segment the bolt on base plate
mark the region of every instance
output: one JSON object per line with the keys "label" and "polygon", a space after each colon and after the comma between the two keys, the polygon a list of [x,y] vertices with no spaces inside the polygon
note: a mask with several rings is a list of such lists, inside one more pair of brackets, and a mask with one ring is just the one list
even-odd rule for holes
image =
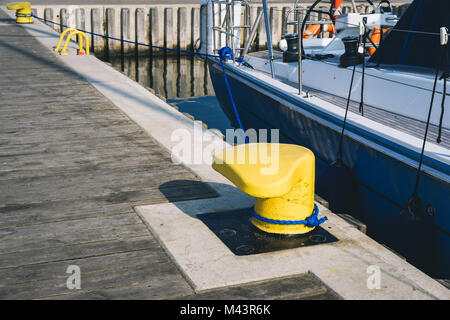
{"label": "bolt on base plate", "polygon": [[270,234],[260,230],[252,225],[250,221],[252,208],[241,209],[229,211],[208,213],[197,215],[197,218],[203,222],[234,254],[239,256],[256,254],[309,246],[339,241],[338,239],[321,227],[317,227],[312,231],[306,234],[292,236],[290,235],[284,235]]}

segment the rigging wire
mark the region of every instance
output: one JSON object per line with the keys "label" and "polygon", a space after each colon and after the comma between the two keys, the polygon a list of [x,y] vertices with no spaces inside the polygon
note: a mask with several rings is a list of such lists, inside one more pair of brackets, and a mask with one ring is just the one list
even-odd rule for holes
{"label": "rigging wire", "polygon": [[426,142],[430,123],[433,104],[436,91],[436,87],[441,67],[442,60],[446,51],[447,45],[441,45],[440,55],[437,64],[432,94],[430,104],[426,125],[420,157],[418,167],[416,172],[416,176],[413,194],[407,202],[406,206],[402,212],[406,212],[414,219],[419,219],[423,216],[421,199],[418,196],[418,189],[421,173]]}
{"label": "rigging wire", "polygon": [[449,61],[448,52],[448,44],[445,45],[444,64],[444,71],[441,77],[440,76],[440,80],[443,80],[443,91],[441,105],[441,112],[439,124],[438,129],[438,135],[437,140],[436,138],[437,143],[441,143],[441,137],[443,121],[443,118],[445,110],[445,105],[447,86],[447,79],[449,78],[448,59]]}
{"label": "rigging wire", "polygon": [[356,63],[353,67],[351,80],[349,88],[348,96],[347,100],[345,113],[344,120],[341,133],[340,135],[340,139],[337,152],[336,163],[338,165],[342,164],[342,149],[344,133],[346,127],[347,119],[349,108],[351,98],[351,94],[353,85],[355,72],[356,68]]}
{"label": "rigging wire", "polygon": [[361,86],[361,95],[359,107],[359,112],[360,112],[363,117],[364,115],[364,90],[365,70],[365,64],[366,66],[365,58],[366,44],[366,40],[368,36],[370,30],[367,30],[366,26],[366,22],[367,18],[364,18],[362,22],[363,24],[364,30],[364,34],[362,35],[363,41],[363,60],[362,65]]}

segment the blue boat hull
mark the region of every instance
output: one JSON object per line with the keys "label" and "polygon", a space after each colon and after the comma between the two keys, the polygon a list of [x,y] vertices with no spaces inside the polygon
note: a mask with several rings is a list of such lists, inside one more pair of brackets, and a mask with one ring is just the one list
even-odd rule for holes
{"label": "blue boat hull", "polygon": [[[435,278],[450,278],[450,217],[448,201],[450,197],[450,186],[448,182],[439,180],[430,175],[423,173],[421,177],[418,194],[423,202],[423,207],[434,208],[434,215],[426,215],[421,221],[413,221],[400,213],[412,193],[417,169],[364,143],[365,139],[358,140],[345,136],[343,143],[343,160],[346,166],[351,169],[351,177],[355,182],[355,188],[348,188],[349,184],[345,176],[341,179],[329,179],[330,165],[335,161],[341,132],[328,126],[326,121],[321,121],[321,116],[310,117],[289,106],[290,101],[278,89],[264,85],[259,81],[235,72],[227,66],[227,77],[244,129],[280,129],[280,142],[298,144],[306,147],[313,151],[316,157],[316,185],[317,193],[322,196],[321,190],[336,190],[337,194],[342,194],[342,188],[351,193],[351,201],[346,208],[346,213],[350,212],[366,224],[369,236],[391,248],[406,258],[409,262]],[[220,105],[232,122],[237,123],[226,87],[223,73],[219,62],[211,59],[209,63],[210,76]],[[299,104],[298,99],[296,106],[309,112],[313,106]],[[342,123],[342,119],[335,119],[336,123]],[[449,170],[448,166],[442,170]]]}

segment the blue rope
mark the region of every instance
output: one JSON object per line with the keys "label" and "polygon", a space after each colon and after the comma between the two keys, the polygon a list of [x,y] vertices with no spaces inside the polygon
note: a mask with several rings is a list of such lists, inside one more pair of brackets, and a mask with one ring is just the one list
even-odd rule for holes
{"label": "blue rope", "polygon": [[327,217],[323,217],[319,219],[318,216],[319,210],[316,204],[314,204],[313,214],[304,220],[276,220],[263,217],[259,215],[255,212],[252,209],[252,216],[255,218],[264,222],[275,224],[284,225],[297,225],[304,224],[309,227],[314,227],[318,226],[323,223],[327,220]]}
{"label": "blue rope", "polygon": [[[219,58],[219,56],[217,55],[211,55],[206,53],[187,51],[188,50],[174,49],[147,44],[137,42],[118,38],[108,36],[76,28],[73,29],[92,35],[102,37],[108,39],[114,40],[137,45],[148,47],[165,50],[174,52],[185,53],[210,57]],[[72,28],[72,27],[39,17],[31,13],[31,16],[36,18],[39,20],[53,24],[61,26],[65,28]]]}
{"label": "blue rope", "polygon": [[[233,55],[232,50],[231,48],[226,46],[226,47],[221,48],[218,52],[222,69],[224,76],[225,82],[232,105],[239,125],[246,143],[248,143],[249,142],[239,116],[231,91],[226,73],[223,61],[226,60],[233,60]],[[238,58],[234,60],[238,62],[243,62],[243,58]]]}
{"label": "blue rope", "polygon": [[[203,56],[208,57],[220,58],[220,60],[225,81],[231,102],[239,125],[243,135],[247,144],[248,142],[248,138],[246,135],[237,110],[231,91],[225,69],[223,61],[226,60],[233,60],[242,64],[243,58],[234,59],[232,49],[228,47],[221,48],[218,52],[219,55],[212,55],[205,53],[197,52],[193,52],[185,50],[173,49],[153,45],[145,44],[133,41],[117,38],[95,33],[80,29],[74,28],[77,30],[89,34],[113,40],[120,41],[137,45],[165,50],[170,51],[182,53],[186,53],[195,55],[199,55]],[[41,18],[31,13],[31,16],[36,18],[39,20],[67,28],[71,28],[71,27],[49,20]]]}
{"label": "blue rope", "polygon": [[[231,48],[227,46],[225,46],[218,51],[220,58],[224,59],[225,60],[233,60],[233,52]],[[234,60],[237,61],[235,62],[241,63],[245,60],[241,57]]]}

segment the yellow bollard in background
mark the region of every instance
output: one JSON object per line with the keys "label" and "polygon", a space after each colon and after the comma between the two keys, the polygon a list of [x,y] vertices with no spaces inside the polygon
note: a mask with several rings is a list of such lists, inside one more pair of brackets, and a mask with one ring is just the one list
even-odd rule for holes
{"label": "yellow bollard in background", "polygon": [[28,24],[33,23],[32,17],[31,14],[31,6],[29,2],[21,2],[17,3],[12,3],[7,5],[7,9],[12,10],[16,10],[16,23],[23,24]]}
{"label": "yellow bollard in background", "polygon": [[[55,47],[54,51],[59,52],[59,50],[61,55],[66,56],[67,54],[66,50],[70,41],[70,40],[74,35],[78,35],[79,48],[78,55],[89,55],[90,53],[90,48],[89,41],[87,37],[84,32],[78,30],[73,28],[69,28],[64,31],[61,35],[58,42],[56,47]],[[61,45],[64,39],[64,38],[67,33],[69,33],[69,34],[63,47],[61,51]],[[86,51],[83,50],[83,38],[84,38],[86,45]]]}
{"label": "yellow bollard in background", "polygon": [[[76,30],[77,31],[72,31],[67,38],[64,46],[60,53],[62,56],[66,56],[67,55],[66,50],[72,36],[77,35],[79,36],[79,48],[78,55],[89,55],[89,41],[87,37],[83,32]],[[83,49],[83,38],[85,39],[86,45],[86,53]]]}
{"label": "yellow bollard in background", "polygon": [[251,221],[254,226],[266,232],[271,233],[289,235],[303,234],[311,231],[316,227],[303,224],[294,224],[274,223],[263,221],[294,221],[305,220],[313,214],[314,210],[315,156],[309,149],[297,145],[287,144],[263,143],[256,143],[252,144],[243,144],[228,148],[214,155],[212,167],[232,182],[242,191],[255,198],[254,212],[261,218],[252,217]]}
{"label": "yellow bollard in background", "polygon": [[68,28],[62,32],[56,47],[55,47],[54,51],[59,52],[61,50],[61,46],[65,36],[66,36],[66,34],[73,31],[77,31],[77,29],[73,28]]}

